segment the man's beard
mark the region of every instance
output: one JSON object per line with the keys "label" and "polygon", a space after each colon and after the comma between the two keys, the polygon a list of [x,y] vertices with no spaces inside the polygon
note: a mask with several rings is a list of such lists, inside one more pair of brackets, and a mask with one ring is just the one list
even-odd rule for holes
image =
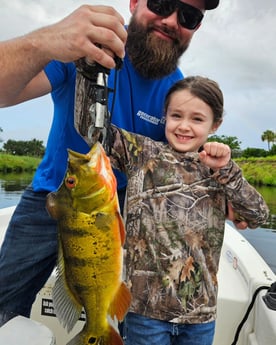
{"label": "man's beard", "polygon": [[177,68],[178,60],[188,47],[190,41],[185,44],[181,44],[175,33],[165,27],[161,29],[174,39],[171,41],[166,41],[156,36],[153,32],[152,25],[145,28],[142,25],[138,24],[133,16],[128,27],[128,36],[126,46],[126,50],[129,56],[129,58],[135,68],[143,77],[151,79],[158,79],[170,74]]}

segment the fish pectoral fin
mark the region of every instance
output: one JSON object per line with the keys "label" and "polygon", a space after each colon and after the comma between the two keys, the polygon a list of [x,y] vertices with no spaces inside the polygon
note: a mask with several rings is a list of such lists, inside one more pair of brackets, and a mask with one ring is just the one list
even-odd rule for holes
{"label": "fish pectoral fin", "polygon": [[64,263],[62,249],[60,244],[59,249],[57,271],[57,275],[55,285],[54,285],[52,294],[53,296],[53,300],[54,310],[57,316],[63,327],[67,329],[67,332],[70,332],[80,317],[82,309],[82,307],[73,294],[68,285],[65,278],[64,267]]}
{"label": "fish pectoral fin", "polygon": [[114,316],[116,316],[119,321],[122,321],[130,306],[131,302],[131,294],[128,288],[124,282],[122,282],[113,300],[110,305],[109,310],[109,314],[114,320]]}

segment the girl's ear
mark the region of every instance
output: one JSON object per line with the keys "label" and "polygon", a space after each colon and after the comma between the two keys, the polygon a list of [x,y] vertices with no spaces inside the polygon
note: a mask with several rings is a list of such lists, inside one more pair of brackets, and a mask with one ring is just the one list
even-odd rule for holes
{"label": "girl's ear", "polygon": [[220,126],[222,122],[222,120],[220,120],[215,123],[213,125],[211,129],[209,134],[211,134],[215,133]]}

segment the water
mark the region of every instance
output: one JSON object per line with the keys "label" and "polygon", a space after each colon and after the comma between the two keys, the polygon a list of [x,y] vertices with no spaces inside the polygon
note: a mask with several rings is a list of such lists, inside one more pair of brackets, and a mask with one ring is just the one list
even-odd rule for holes
{"label": "water", "polygon": [[247,239],[263,258],[273,271],[276,275],[276,255],[275,251],[276,243],[276,230],[272,229],[259,228],[252,231],[252,230],[248,229],[241,232],[243,236]]}
{"label": "water", "polygon": [[261,186],[256,188],[259,192],[264,198],[268,206],[270,211],[270,215],[267,223],[263,224],[261,228],[258,228],[254,230],[249,229],[241,231],[241,234],[247,239],[263,258],[267,263],[276,275],[276,250],[275,252],[276,244],[276,187]]}
{"label": "water", "polygon": [[7,174],[0,174],[0,208],[8,207],[13,206],[17,204],[20,198],[22,193],[32,180],[33,174],[29,173],[22,173],[18,174],[14,173],[11,173]]}
{"label": "water", "polygon": [[[241,231],[241,233],[256,249],[276,274],[276,197],[275,199],[276,192],[276,187],[257,187],[257,189],[265,199],[270,209],[270,216],[268,222],[262,225],[262,227],[251,231],[250,229]],[[17,204],[23,191],[32,180],[33,174],[25,173],[21,174],[0,174],[0,208],[12,206]],[[231,226],[232,222],[230,222]]]}

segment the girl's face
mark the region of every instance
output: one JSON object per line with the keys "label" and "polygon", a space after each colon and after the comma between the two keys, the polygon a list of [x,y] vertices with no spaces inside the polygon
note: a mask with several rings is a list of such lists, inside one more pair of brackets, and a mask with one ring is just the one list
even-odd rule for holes
{"label": "girl's face", "polygon": [[171,96],[166,115],[166,122],[165,133],[169,144],[178,152],[195,152],[207,141],[208,135],[214,132],[218,128],[219,124],[214,124],[214,116],[210,106],[200,99],[192,94],[187,90],[175,91]]}

